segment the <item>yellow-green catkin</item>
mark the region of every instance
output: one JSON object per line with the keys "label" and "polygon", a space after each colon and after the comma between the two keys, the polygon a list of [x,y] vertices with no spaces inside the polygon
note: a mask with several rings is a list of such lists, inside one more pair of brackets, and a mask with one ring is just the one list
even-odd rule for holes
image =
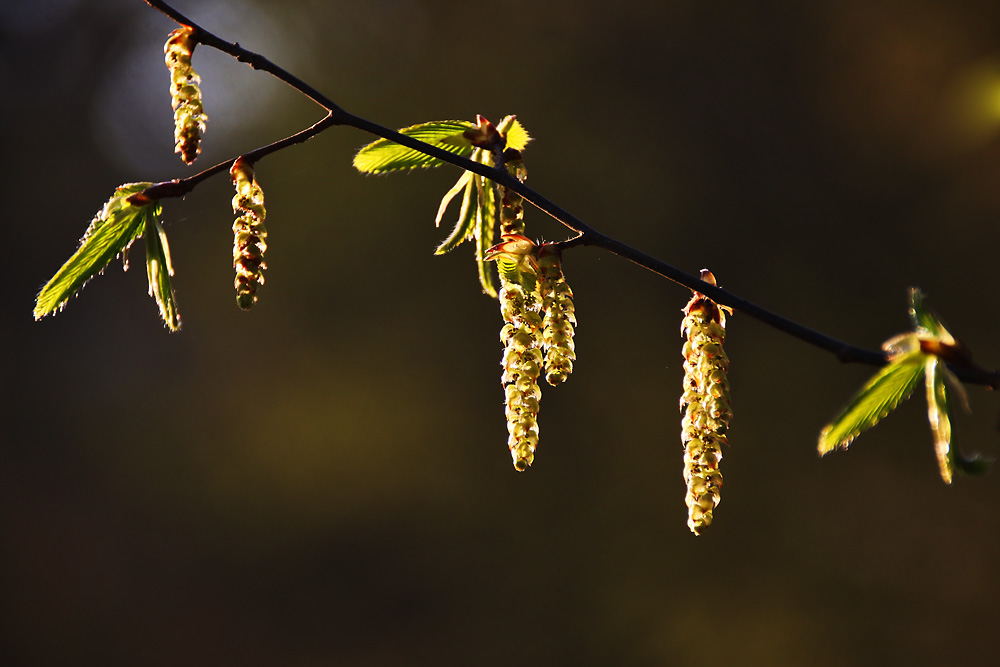
{"label": "yellow-green catkin", "polygon": [[[686,502],[689,512],[688,525],[692,532],[699,534],[712,522],[714,510],[719,503],[722,481],[719,463],[722,458],[722,446],[728,443],[726,433],[732,416],[729,385],[727,375],[729,360],[723,348],[726,321],[724,309],[704,295],[696,292],[685,308],[680,334],[686,339],[683,346],[684,368],[683,394],[680,403],[682,415],[682,441],[685,447],[684,462],[684,477],[687,487]],[[716,284],[711,272],[702,270],[702,281]]]}
{"label": "yellow-green catkin", "polygon": [[532,464],[538,441],[538,430],[537,417],[541,395],[537,380],[543,367],[542,334],[542,318],[537,290],[529,293],[521,285],[505,280],[499,294],[501,313],[505,322],[499,338],[505,347],[502,362],[503,371],[502,379],[505,395],[505,409],[509,435],[508,444],[514,467],[519,471],[524,471]]}
{"label": "yellow-green catkin", "polygon": [[200,139],[206,128],[207,116],[204,111],[200,87],[200,77],[192,68],[191,60],[194,49],[197,43],[193,38],[194,30],[186,26],[173,31],[164,45],[165,60],[171,75],[170,92],[175,124],[175,152],[180,154],[183,161],[188,164],[192,164],[200,152]]}
{"label": "yellow-green catkin", "polygon": [[[523,197],[517,193],[505,187],[501,187],[501,208],[500,215],[501,235],[524,234],[525,227],[523,218],[524,214]],[[525,181],[527,173],[520,150],[509,149],[503,152],[504,164],[509,174],[521,181]]]}
{"label": "yellow-green catkin", "polygon": [[237,304],[244,310],[250,309],[257,300],[256,292],[258,285],[263,285],[264,279],[263,270],[267,268],[263,258],[267,247],[266,241],[267,233],[264,223],[266,214],[263,193],[255,178],[252,166],[242,157],[234,162],[230,172],[236,191],[232,204],[234,212],[238,214],[233,226],[234,237],[233,258]]}
{"label": "yellow-green catkin", "polygon": [[576,359],[574,338],[575,328],[577,323],[572,291],[565,279],[561,266],[561,253],[556,245],[544,244],[537,249],[538,282],[543,318],[542,340],[544,352],[544,366],[547,382],[553,386],[563,383],[573,371],[573,363]]}

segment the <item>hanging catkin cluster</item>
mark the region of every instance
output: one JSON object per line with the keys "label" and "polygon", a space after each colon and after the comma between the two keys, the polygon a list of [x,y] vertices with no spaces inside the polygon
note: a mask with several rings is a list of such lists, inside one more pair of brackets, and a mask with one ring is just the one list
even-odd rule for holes
{"label": "hanging catkin cluster", "polygon": [[264,260],[267,233],[264,223],[266,213],[263,194],[255,179],[253,169],[245,159],[239,158],[234,163],[230,171],[236,190],[236,194],[233,199],[233,209],[238,215],[233,226],[234,237],[233,260],[235,271],[235,284],[237,304],[243,309],[250,309],[257,300],[256,292],[258,285],[263,285],[264,279],[263,271],[266,267]]}
{"label": "hanging catkin cluster", "polygon": [[532,464],[538,441],[538,430],[537,417],[541,395],[538,381],[543,365],[542,338],[542,318],[537,290],[527,291],[522,285],[503,279],[503,285],[499,293],[500,308],[505,323],[501,331],[500,338],[505,347],[502,363],[503,369],[502,379],[505,395],[505,410],[509,432],[508,445],[515,469],[523,472]]}
{"label": "hanging catkin cluster", "polygon": [[572,291],[565,279],[561,267],[561,253],[556,245],[544,244],[537,248],[538,286],[542,302],[543,321],[542,340],[545,354],[544,363],[547,383],[554,386],[564,382],[573,371],[573,363],[576,359],[574,337],[576,318]]}
{"label": "hanging catkin cluster", "polygon": [[185,163],[190,164],[195,160],[200,152],[200,139],[206,128],[207,117],[203,108],[200,86],[200,78],[192,67],[191,60],[194,49],[197,43],[193,38],[193,29],[186,26],[173,31],[164,45],[165,60],[171,75],[170,91],[175,123],[175,152],[180,154]]}
{"label": "hanging catkin cluster", "polygon": [[[689,511],[688,527],[697,535],[712,522],[714,509],[719,504],[722,481],[719,465],[722,455],[722,446],[727,443],[726,433],[732,415],[727,374],[729,362],[723,347],[725,336],[725,313],[713,300],[696,292],[685,308],[681,331],[686,340],[683,347],[684,367],[683,394],[680,403],[682,414],[682,441],[685,447],[684,464],[684,478],[687,485],[686,503]],[[710,272],[702,270],[702,280],[715,285],[715,280]]]}
{"label": "hanging catkin cluster", "polygon": [[557,246],[550,244],[538,245],[523,235],[505,234],[502,242],[489,250],[486,257],[497,262],[502,285],[499,295],[501,313],[505,323],[499,335],[504,346],[502,383],[504,387],[509,438],[508,443],[516,469],[522,471],[531,465],[538,442],[537,416],[541,394],[537,379],[544,372],[549,383],[555,385],[563,382],[572,370],[572,363],[575,358],[573,335],[576,322],[572,293],[561,272],[561,255]]}
{"label": "hanging catkin cluster", "polygon": [[[548,383],[555,385],[564,381],[571,372],[575,355],[573,337],[576,320],[571,291],[562,274],[560,249],[554,244],[537,244],[525,236],[523,196],[501,185],[499,219],[502,242],[484,252],[484,259],[496,261],[502,286],[499,295],[501,313],[505,323],[499,335],[504,346],[502,383],[505,391],[505,407],[509,435],[508,444],[516,470],[524,471],[532,464],[538,441],[537,417],[541,395],[537,380],[544,371]],[[475,136],[482,146],[491,149],[495,162],[499,161],[512,177],[524,182],[527,174],[521,151],[515,148],[503,148],[507,130],[514,131],[520,127],[506,122],[501,124],[500,142],[489,130],[493,127],[479,117],[479,129]],[[522,146],[527,140],[526,134],[519,140]]]}

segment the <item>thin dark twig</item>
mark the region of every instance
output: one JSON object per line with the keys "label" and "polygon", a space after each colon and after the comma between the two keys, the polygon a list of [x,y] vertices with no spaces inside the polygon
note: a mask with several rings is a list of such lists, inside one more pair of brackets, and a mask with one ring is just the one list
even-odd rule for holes
{"label": "thin dark twig", "polygon": [[238,43],[227,42],[199,25],[166,3],[159,0],[143,0],[151,7],[161,12],[179,24],[190,27],[194,30],[193,39],[197,42],[231,55],[240,62],[245,62],[255,69],[269,73],[334,114],[340,112],[340,108],[331,100],[303,81],[261,55],[240,47]]}
{"label": "thin dark twig", "polygon": [[[197,42],[224,52],[256,69],[269,73],[326,109],[328,115],[316,124],[294,135],[247,153],[243,157],[252,162],[283,148],[306,140],[333,126],[342,125],[349,126],[413,149],[457,167],[485,177],[519,194],[530,203],[577,234],[559,244],[564,249],[581,245],[598,247],[624,258],[647,270],[709,297],[718,303],[732,308],[786,334],[831,353],[842,362],[882,366],[889,361],[883,352],[853,346],[792,321],[721,288],[707,283],[661,260],[633,248],[592,228],[577,217],[522,183],[505,170],[479,163],[349,113],[317,90],[264,57],[220,38],[197,24],[161,0],[143,0],[178,23],[192,28]],[[234,160],[227,160],[191,177],[154,185],[141,194],[153,199],[183,196],[204,180],[228,168]],[[1000,372],[983,369],[971,363],[950,366],[962,381],[1000,389]]]}
{"label": "thin dark twig", "polygon": [[240,156],[225,160],[190,177],[157,183],[130,197],[129,200],[136,200],[140,199],[153,200],[176,197],[183,197],[194,189],[197,185],[218,173],[228,170],[238,157],[242,158],[252,164],[266,156],[295,144],[301,143],[315,136],[329,127],[336,124],[329,114],[321,120],[308,128],[290,136],[254,150]]}

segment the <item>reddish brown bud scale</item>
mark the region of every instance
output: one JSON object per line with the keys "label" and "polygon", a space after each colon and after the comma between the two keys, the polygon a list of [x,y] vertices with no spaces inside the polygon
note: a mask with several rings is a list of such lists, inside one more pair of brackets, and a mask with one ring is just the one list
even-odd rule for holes
{"label": "reddish brown bud scale", "polygon": [[926,354],[934,355],[950,363],[961,365],[967,365],[971,363],[971,356],[966,348],[960,342],[951,343],[938,339],[921,338],[919,341],[920,351]]}
{"label": "reddish brown bud scale", "polygon": [[155,200],[146,195],[144,191],[128,196],[127,201],[134,206],[145,206],[151,204]]}
{"label": "reddish brown bud scale", "polygon": [[487,119],[480,115],[477,115],[477,127],[464,131],[463,136],[467,139],[469,139],[474,147],[481,148],[492,151],[496,150],[498,152],[504,141],[504,139],[496,127]]}

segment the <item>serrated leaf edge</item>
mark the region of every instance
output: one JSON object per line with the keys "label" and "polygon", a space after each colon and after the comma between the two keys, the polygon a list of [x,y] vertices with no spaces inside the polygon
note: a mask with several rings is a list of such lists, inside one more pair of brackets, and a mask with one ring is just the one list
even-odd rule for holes
{"label": "serrated leaf edge", "polygon": [[[127,256],[128,247],[143,233],[147,213],[158,213],[161,209],[159,202],[137,205],[128,201],[129,196],[141,192],[153,184],[148,182],[121,184],[91,221],[73,254],[41,289],[36,297],[36,303],[33,313],[35,320],[60,312],[65,308],[71,298],[75,296],[96,276],[101,274],[110,262],[121,256]],[[109,243],[102,253],[90,265],[75,273],[75,277],[56,294],[52,294],[70,273],[74,273],[77,263],[97,236],[110,225],[116,225],[122,228],[121,233]]]}
{"label": "serrated leaf edge", "polygon": [[[442,160],[429,156],[385,138],[380,138],[362,147],[356,154],[353,161],[353,166],[362,173],[377,174],[440,166],[446,163]],[[474,127],[473,123],[457,120],[424,122],[422,123],[398,130],[402,134],[412,137],[461,156],[467,156],[473,152],[471,142],[453,141],[445,141],[450,138],[460,136],[464,130]],[[391,146],[397,146],[403,156],[416,161],[402,166],[393,166],[393,160],[385,160],[374,168],[363,165],[364,156],[378,150]],[[454,125],[456,132],[450,135],[429,137],[433,140],[421,138],[422,133],[429,134],[432,126]],[[397,157],[395,162],[402,162],[403,158]]]}
{"label": "serrated leaf edge", "polygon": [[[820,455],[824,455],[836,449],[848,447],[858,435],[874,426],[884,418],[911,395],[925,369],[926,355],[918,351],[901,357],[882,367],[871,377],[837,418],[836,418],[821,431],[817,447]],[[908,372],[901,379],[905,380],[902,391],[882,402],[878,412],[861,416],[856,425],[839,438],[831,439],[830,434],[842,427],[841,423],[848,419],[853,411],[861,405],[868,394],[874,390],[893,373]]]}

